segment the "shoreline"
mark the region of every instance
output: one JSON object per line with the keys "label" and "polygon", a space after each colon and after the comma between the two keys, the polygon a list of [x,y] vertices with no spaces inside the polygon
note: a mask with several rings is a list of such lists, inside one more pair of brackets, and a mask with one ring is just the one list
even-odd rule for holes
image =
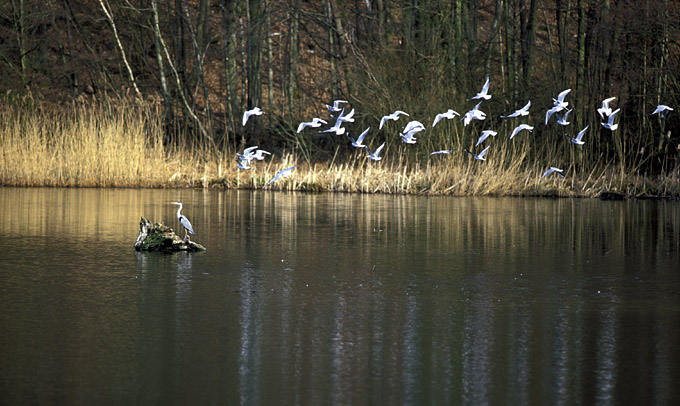
{"label": "shoreline", "polygon": [[[204,144],[178,146],[165,140],[161,116],[142,108],[118,109],[86,108],[69,112],[24,111],[20,109],[0,109],[0,186],[25,187],[168,188],[257,189],[314,192],[372,193],[438,196],[510,196],[595,198],[602,195],[675,200],[680,199],[680,166],[659,174],[644,174],[639,159],[604,162],[601,156],[574,149],[560,140],[560,149],[536,146],[531,139],[509,140],[508,134],[502,133],[493,141],[493,147],[484,161],[474,159],[463,152],[468,142],[452,134],[448,142],[453,153],[433,157],[427,154],[427,145],[406,149],[399,140],[389,141],[382,154],[383,161],[370,161],[363,152],[339,145],[329,159],[309,158],[295,148],[278,147],[263,161],[256,161],[249,170],[237,169],[236,154],[244,147],[229,144],[221,148]],[[280,170],[295,166],[290,175],[266,186]],[[555,165],[563,169],[562,178],[555,173],[543,177],[547,169]]]}

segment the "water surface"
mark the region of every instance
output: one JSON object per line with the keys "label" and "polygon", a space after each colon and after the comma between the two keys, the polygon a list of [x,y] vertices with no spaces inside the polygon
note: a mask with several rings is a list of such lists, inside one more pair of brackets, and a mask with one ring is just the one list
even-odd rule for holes
{"label": "water surface", "polygon": [[[680,203],[664,201],[606,202],[580,199],[466,198],[279,193],[260,191],[145,190],[0,188],[0,238],[5,246],[0,261],[0,392],[3,403],[324,404],[671,404],[680,399]],[[175,200],[180,200],[196,232],[194,239],[209,248],[206,253],[188,254],[137,253],[133,248],[141,216],[177,227]]]}

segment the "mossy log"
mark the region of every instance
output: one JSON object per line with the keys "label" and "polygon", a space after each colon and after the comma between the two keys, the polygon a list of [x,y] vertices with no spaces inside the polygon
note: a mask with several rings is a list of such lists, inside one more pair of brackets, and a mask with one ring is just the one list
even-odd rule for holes
{"label": "mossy log", "polygon": [[205,247],[199,244],[189,240],[185,240],[179,237],[171,228],[160,223],[153,224],[142,216],[140,223],[140,232],[135,243],[135,249],[138,251],[155,251],[168,252],[189,251],[193,252],[202,251],[206,251]]}

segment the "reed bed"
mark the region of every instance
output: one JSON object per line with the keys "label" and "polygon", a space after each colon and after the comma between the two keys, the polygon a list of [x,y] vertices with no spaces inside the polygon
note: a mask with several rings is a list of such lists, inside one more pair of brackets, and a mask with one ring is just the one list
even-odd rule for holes
{"label": "reed bed", "polygon": [[[597,196],[603,191],[614,191],[629,195],[675,197],[680,196],[680,178],[679,171],[652,177],[628,171],[620,165],[593,162],[590,166],[577,163],[562,151],[538,151],[544,157],[537,159],[529,146],[530,138],[508,140],[508,134],[502,133],[492,140],[493,146],[483,163],[462,152],[466,140],[454,142],[452,154],[432,156],[422,153],[414,155],[408,147],[391,141],[383,152],[384,160],[377,162],[367,160],[363,150],[346,152],[343,158],[335,158],[329,162],[310,162],[293,153],[275,153],[272,158],[254,163],[251,170],[243,171],[236,168],[233,151],[218,151],[209,148],[171,147],[164,145],[160,114],[149,108],[134,106],[76,109],[57,113],[34,109],[3,108],[0,112],[0,184],[12,186],[116,187],[198,187],[372,193],[387,193],[466,196],[473,195],[566,196]],[[554,175],[541,179],[547,164],[560,158],[565,163],[565,179]],[[264,186],[279,170],[297,164],[291,175],[269,186]]]}

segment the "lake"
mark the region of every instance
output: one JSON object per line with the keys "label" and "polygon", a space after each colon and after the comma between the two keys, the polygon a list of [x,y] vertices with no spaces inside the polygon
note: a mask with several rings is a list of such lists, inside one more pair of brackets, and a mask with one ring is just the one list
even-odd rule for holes
{"label": "lake", "polygon": [[[420,197],[407,196],[287,193],[264,191],[0,188],[0,237],[4,249],[0,261],[0,393],[4,404],[513,404],[567,405],[584,404],[672,404],[680,400],[680,201],[603,201],[587,199]],[[197,234],[191,239],[206,246],[208,252],[167,254],[135,252],[140,216],[178,228],[175,200],[180,201]]]}

